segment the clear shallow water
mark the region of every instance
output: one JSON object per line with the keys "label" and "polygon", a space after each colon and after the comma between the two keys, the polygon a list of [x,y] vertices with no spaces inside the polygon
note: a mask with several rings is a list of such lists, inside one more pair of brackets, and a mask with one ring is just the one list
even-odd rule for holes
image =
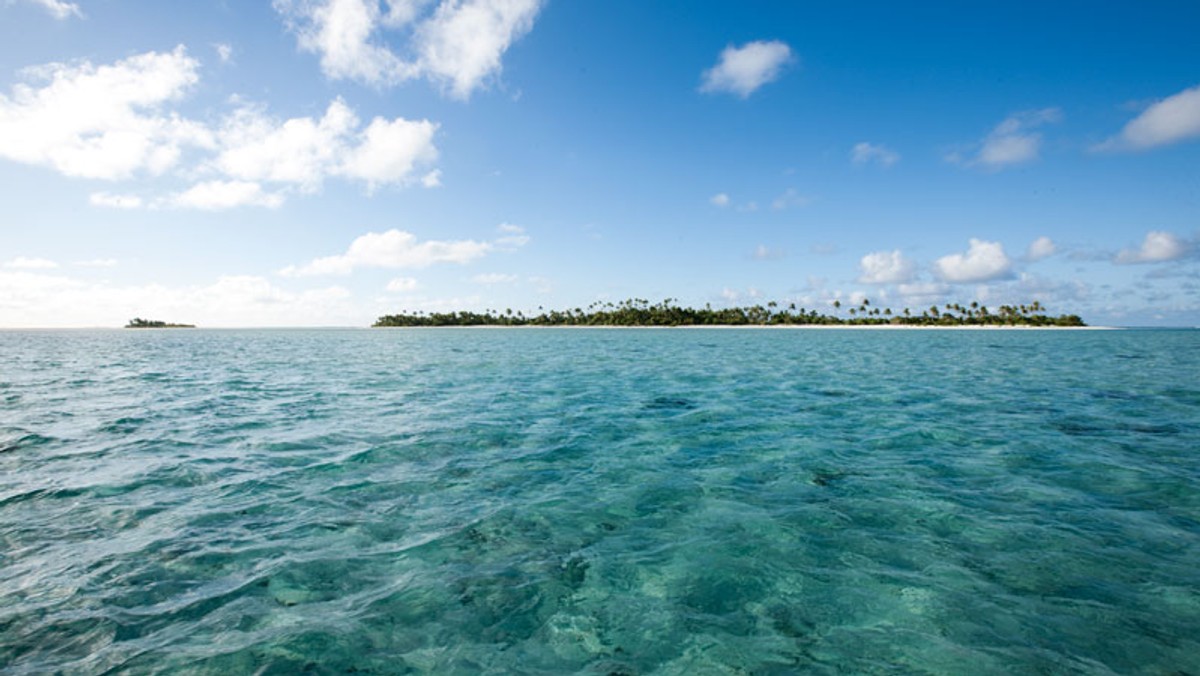
{"label": "clear shallow water", "polygon": [[448,330],[0,332],[0,670],[4,673],[580,673],[613,674],[962,673],[1197,673],[1200,665],[1200,337],[1197,331]]}

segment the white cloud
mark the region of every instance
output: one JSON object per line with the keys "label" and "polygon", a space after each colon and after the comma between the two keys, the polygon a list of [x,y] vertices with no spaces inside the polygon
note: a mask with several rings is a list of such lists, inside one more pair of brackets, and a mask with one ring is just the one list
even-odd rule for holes
{"label": "white cloud", "polygon": [[761,244],[757,246],[752,254],[752,258],[759,261],[776,260],[784,258],[786,253],[781,250],[772,248],[765,245]]}
{"label": "white cloud", "polygon": [[[308,192],[316,191],[330,176],[364,183],[369,191],[383,185],[440,185],[440,172],[431,166],[439,156],[433,140],[439,126],[434,121],[376,117],[363,127],[354,112],[341,98],[331,101],[321,118],[297,117],[282,120],[268,116],[261,107],[241,105],[214,128],[163,109],[198,81],[198,64],[182,46],[170,53],[147,53],[103,66],[51,64],[28,70],[28,78],[46,80],[44,86],[16,85],[10,98],[0,95],[0,157],[52,168],[67,176],[115,180],[129,178],[142,171],[158,175],[179,164],[185,147],[205,150],[209,157],[179,172],[191,178],[219,175],[220,181],[208,180],[187,193],[153,201],[151,205],[206,208],[232,203],[277,206],[283,200],[279,192],[255,193],[250,183],[275,183]],[[98,191],[89,198],[94,206],[130,209],[145,206],[141,197]]]}
{"label": "white cloud", "polygon": [[329,175],[362,180],[372,189],[383,184],[405,184],[415,181],[418,168],[432,164],[439,155],[432,139],[439,125],[427,120],[412,121],[401,118],[389,120],[376,116],[364,130],[359,131],[359,121],[353,110],[339,98],[331,102],[319,120],[308,117],[291,118],[283,121],[270,118],[254,107],[243,107],[227,119],[219,133],[222,150],[212,164],[222,174],[245,181],[265,181],[293,184],[307,191],[315,191]]}
{"label": "white cloud", "polygon": [[1030,261],[1038,261],[1053,255],[1057,252],[1057,246],[1049,237],[1041,236],[1034,240],[1029,246],[1026,255],[1026,259]]}
{"label": "white cloud", "polygon": [[47,259],[20,256],[4,263],[3,267],[8,269],[29,270],[41,270],[59,268],[58,263]]}
{"label": "white cloud", "polygon": [[143,207],[143,201],[139,196],[123,194],[115,194],[103,191],[92,193],[89,197],[89,203],[94,206],[119,209],[137,209]]}
{"label": "white cloud", "polygon": [[97,67],[86,61],[71,65],[56,63],[25,70],[27,79],[44,81],[40,88],[27,83],[15,85],[10,97],[0,96],[0,157],[23,163],[53,168],[66,176],[114,180],[125,178],[143,170],[158,175],[176,164],[184,146],[210,146],[213,140],[205,127],[160,110],[164,104],[180,98],[198,79],[198,63],[180,46],[168,53],[149,52]]}
{"label": "white cloud", "polygon": [[[378,0],[276,0],[274,5],[297,34],[301,48],[320,55],[322,71],[330,78],[354,80],[376,86],[388,86],[420,77],[436,82],[453,97],[464,99],[502,70],[502,57],[511,45],[530,30],[543,4],[542,0],[444,0],[434,3],[429,0],[389,0],[384,13]],[[408,41],[401,57],[380,37],[386,29],[408,31]]]}
{"label": "white cloud", "polygon": [[730,203],[730,197],[725,193],[718,193],[710,198],[710,203],[718,207],[727,207]]}
{"label": "white cloud", "polygon": [[916,273],[916,266],[913,261],[903,256],[899,249],[891,251],[880,251],[867,254],[860,261],[860,283],[877,284],[907,283],[912,281]]}
{"label": "white cloud", "polygon": [[232,60],[233,52],[233,48],[230,44],[224,43],[216,43],[212,45],[221,63],[230,63]]}
{"label": "white cloud", "polygon": [[950,290],[950,286],[940,282],[914,282],[898,285],[897,290],[900,294],[904,305],[919,310],[916,306],[937,302],[945,297]]}
{"label": "white cloud", "polygon": [[949,161],[967,166],[977,166],[994,170],[1035,160],[1039,155],[1042,142],[1041,134],[1033,131],[1042,126],[1060,121],[1063,113],[1057,108],[1046,108],[1038,110],[1019,112],[1008,117],[993,129],[976,147],[976,151],[973,157],[963,159],[962,153],[953,153],[947,157]]}
{"label": "white cloud", "polygon": [[502,235],[495,240],[495,244],[502,249],[510,251],[522,247],[530,241],[530,237],[526,234],[524,228],[517,225],[507,223],[503,223],[497,226],[497,231]]}
{"label": "white cloud", "polygon": [[811,201],[809,197],[801,195],[794,189],[790,188],[772,201],[772,208],[777,211],[783,210],[792,207],[800,207],[808,205]]}
{"label": "white cloud", "polygon": [[374,317],[371,311],[354,303],[350,292],[338,285],[292,292],[278,287],[261,277],[240,275],[221,277],[209,284],[175,287],[153,284],[119,286],[103,281],[82,280],[60,275],[24,271],[0,272],[0,321],[7,327],[119,326],[134,317],[194,323],[204,327],[247,326],[364,325]]}
{"label": "white cloud", "polygon": [[1187,243],[1172,233],[1164,231],[1150,231],[1146,235],[1140,247],[1136,249],[1123,249],[1117,256],[1115,261],[1120,264],[1146,263],[1163,262],[1177,260],[1184,257],[1190,251]]}
{"label": "white cloud", "polygon": [[941,280],[954,283],[971,283],[987,281],[1009,277],[1011,273],[1012,262],[1005,253],[1001,244],[997,242],[990,242],[972,238],[969,242],[969,250],[964,254],[952,254],[938,259],[933,266]]}
{"label": "white cloud", "polygon": [[857,165],[865,165],[873,162],[883,167],[889,167],[900,160],[899,154],[883,145],[874,145],[867,142],[859,142],[851,149],[851,156],[852,162]]}
{"label": "white cloud", "polygon": [[472,277],[472,281],[479,284],[487,285],[508,284],[515,283],[519,279],[518,275],[498,273],[489,273],[476,275]]}
{"label": "white cloud", "polygon": [[229,209],[244,206],[259,206],[273,209],[281,206],[284,201],[283,195],[265,192],[259,183],[247,181],[233,181],[213,180],[198,183],[185,191],[172,196],[165,200],[161,205],[173,208],[189,208],[212,211]]}
{"label": "white cloud", "polygon": [[703,73],[703,81],[699,91],[707,93],[731,93],[745,99],[762,86],[777,79],[781,74],[784,67],[793,60],[792,50],[785,43],[778,41],[754,41],[740,47],[728,46],[721,53],[717,64]]}
{"label": "white cloud", "polygon": [[90,268],[110,268],[118,266],[118,260],[111,258],[98,258],[94,259],[74,262],[73,265],[77,267]]}
{"label": "white cloud", "polygon": [[83,18],[84,16],[79,6],[75,3],[65,2],[61,0],[26,0],[31,4],[39,6],[51,14],[55,19],[64,20],[72,17],[79,18]]}
{"label": "white cloud", "polygon": [[386,286],[386,291],[393,293],[407,293],[415,290],[420,286],[417,279],[409,277],[398,277],[390,280]]}
{"label": "white cloud", "polygon": [[437,188],[442,186],[441,179],[441,169],[436,169],[429,172],[422,177],[420,181],[422,187],[429,188]]}
{"label": "white cloud", "polygon": [[[439,126],[427,120],[411,121],[399,118],[389,121],[376,117],[360,136],[360,144],[349,149],[340,166],[335,168],[337,174],[365,181],[371,189],[380,184],[399,184],[409,181],[416,167],[430,164],[438,158],[438,152],[433,143],[433,136]],[[423,176],[422,183],[427,187],[435,187],[439,184],[438,173]]]}
{"label": "white cloud", "polygon": [[415,33],[419,66],[430,78],[443,83],[454,97],[465,99],[494,73],[501,71],[501,58],[511,44],[529,31],[542,4],[541,0],[467,0],[442,2],[429,20],[417,26]]}
{"label": "white cloud", "polygon": [[356,238],[344,254],[318,258],[306,265],[298,267],[292,265],[279,271],[280,276],[297,277],[324,275],[347,275],[359,268],[422,269],[437,263],[453,263],[464,264],[482,257],[493,248],[493,243],[470,240],[444,241],[433,240],[420,241],[411,233],[395,229],[379,233],[371,232]]}
{"label": "white cloud", "polygon": [[1123,149],[1134,150],[1143,150],[1200,137],[1200,84],[1156,102],[1124,126],[1121,132],[1095,149],[1099,150]]}

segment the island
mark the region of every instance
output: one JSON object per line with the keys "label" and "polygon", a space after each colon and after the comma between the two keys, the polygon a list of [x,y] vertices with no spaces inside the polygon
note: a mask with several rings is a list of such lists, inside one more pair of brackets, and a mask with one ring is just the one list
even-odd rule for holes
{"label": "island", "polygon": [[932,327],[975,326],[1082,327],[1087,326],[1077,314],[1051,316],[1038,301],[1027,304],[998,306],[994,311],[979,303],[934,305],[915,313],[908,308],[895,312],[890,308],[877,308],[867,299],[841,313],[843,307],[840,301],[833,301],[834,314],[827,314],[790,304],[785,307],[776,302],[745,307],[714,308],[707,304],[701,309],[678,306],[674,298],[653,304],[644,299],[629,299],[618,303],[598,302],[583,308],[547,311],[541,308],[535,316],[508,309],[504,311],[404,312],[379,317],[373,327],[488,326],[611,326],[634,327],[721,326],[898,326]]}
{"label": "island", "polygon": [[136,329],[151,328],[196,328],[195,325],[190,324],[174,323],[155,320],[148,320],[140,318],[134,318],[127,323],[124,328]]}

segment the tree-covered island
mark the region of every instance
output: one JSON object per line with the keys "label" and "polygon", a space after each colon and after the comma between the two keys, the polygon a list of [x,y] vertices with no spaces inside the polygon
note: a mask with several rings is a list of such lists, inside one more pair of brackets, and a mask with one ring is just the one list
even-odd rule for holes
{"label": "tree-covered island", "polygon": [[967,307],[959,304],[933,305],[916,313],[907,308],[895,312],[890,308],[879,308],[866,299],[856,306],[843,309],[841,301],[833,301],[834,314],[827,314],[790,304],[784,307],[775,302],[745,307],[713,308],[709,305],[699,309],[677,306],[675,299],[667,299],[655,305],[644,299],[630,299],[617,303],[594,303],[585,308],[546,311],[539,307],[539,313],[531,317],[514,310],[477,312],[465,311],[440,313],[406,312],[379,317],[373,327],[483,326],[615,326],[638,327],[663,326],[814,326],[840,325],[855,326],[893,325],[902,326],[991,326],[1082,327],[1087,325],[1075,314],[1052,316],[1037,300],[1027,305],[1002,305],[993,310],[974,301]]}
{"label": "tree-covered island", "polygon": [[134,318],[127,323],[124,328],[131,328],[135,329],[142,328],[195,328],[195,325],[178,323],[173,323],[155,320],[150,320],[139,318]]}

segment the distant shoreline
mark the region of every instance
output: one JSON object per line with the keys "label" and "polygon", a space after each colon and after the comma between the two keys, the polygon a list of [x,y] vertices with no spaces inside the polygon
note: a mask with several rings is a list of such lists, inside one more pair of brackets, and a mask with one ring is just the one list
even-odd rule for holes
{"label": "distant shoreline", "polygon": [[1093,326],[1043,326],[1021,325],[900,325],[882,324],[828,325],[747,324],[743,325],[725,324],[664,326],[648,325],[539,325],[535,324],[517,325],[480,325],[397,326],[376,326],[368,328],[381,330],[398,329],[521,329],[541,330],[546,329],[565,329],[578,330],[595,329],[610,330],[614,329],[689,330],[715,329],[720,330],[762,329],[769,330],[866,330],[969,331],[973,330],[992,331],[996,330],[1037,331],[1095,331],[1126,330],[1127,327]]}

